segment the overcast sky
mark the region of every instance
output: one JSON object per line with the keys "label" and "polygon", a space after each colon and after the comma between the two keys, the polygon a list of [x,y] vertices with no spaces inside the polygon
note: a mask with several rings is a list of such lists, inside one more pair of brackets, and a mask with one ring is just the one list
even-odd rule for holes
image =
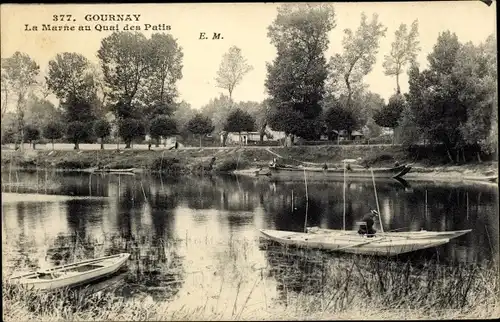
{"label": "overcast sky", "polygon": [[[236,101],[260,101],[266,97],[264,83],[266,76],[266,62],[272,62],[276,53],[267,36],[267,28],[275,18],[277,4],[252,3],[247,4],[126,4],[86,5],[77,4],[63,5],[1,5],[1,58],[8,57],[16,51],[25,52],[39,63],[43,72],[47,69],[48,61],[60,52],[79,52],[93,62],[98,63],[96,55],[101,40],[112,32],[84,31],[24,31],[25,24],[34,25],[55,24],[52,20],[53,14],[71,14],[76,21],[70,24],[95,26],[98,22],[84,21],[85,14],[140,14],[140,21],[132,23],[143,27],[145,23],[170,25],[172,34],[183,49],[183,79],[178,82],[179,98],[188,102],[195,108],[199,108],[224,91],[216,87],[214,79],[223,54],[233,45],[240,47],[243,54],[254,68],[234,91],[233,96]],[[396,30],[401,23],[409,25],[417,18],[419,22],[420,42],[421,51],[417,59],[422,67],[427,66],[427,54],[431,52],[439,33],[446,30],[454,31],[461,42],[471,41],[476,44],[484,41],[488,35],[496,33],[496,1],[490,7],[479,1],[472,1],[376,3],[334,3],[337,27],[330,32],[330,45],[326,54],[327,58],[341,51],[341,40],[345,28],[356,29],[360,21],[360,16],[363,11],[370,17],[374,13],[379,14],[379,19],[387,28],[386,37],[381,40],[376,64],[371,72],[365,79],[370,91],[377,93],[386,99],[395,91],[395,78],[384,76],[382,65],[384,54],[388,53]],[[199,40],[200,32],[206,32],[210,37],[214,32],[221,33],[222,40]],[[407,91],[407,74],[401,77],[402,92]],[[142,31],[148,38],[153,31]],[[117,24],[103,21],[103,25]],[[119,22],[120,29],[127,23]]]}

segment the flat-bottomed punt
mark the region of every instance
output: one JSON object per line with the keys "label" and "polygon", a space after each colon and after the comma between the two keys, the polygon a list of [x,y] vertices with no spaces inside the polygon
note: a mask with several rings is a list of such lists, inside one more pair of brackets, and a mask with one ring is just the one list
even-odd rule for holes
{"label": "flat-bottomed punt", "polygon": [[372,171],[375,178],[401,178],[411,170],[411,166],[406,165],[403,165],[391,168],[373,168],[353,167],[349,170],[345,170],[342,168],[329,168],[325,169],[316,167],[306,167],[284,166],[269,166],[271,176],[294,176],[298,175],[303,177],[305,171],[308,176],[333,177],[343,177],[345,173],[345,177],[366,178],[372,178]]}
{"label": "flat-bottomed punt", "polygon": [[11,277],[9,282],[23,285],[29,288],[41,290],[49,290],[61,288],[79,286],[97,280],[116,273],[127,261],[130,256],[127,252],[115,255],[81,261],[71,264],[59,266],[37,272],[33,272]]}
{"label": "flat-bottomed punt", "polygon": [[470,230],[439,232],[422,231],[416,232],[396,232],[378,233],[374,236],[368,237],[359,234],[355,231],[320,229],[308,229],[308,233],[273,230],[260,230],[261,234],[266,238],[281,244],[349,253],[368,255],[387,256],[392,256],[438,246],[448,243],[450,239],[458,237],[472,231]]}

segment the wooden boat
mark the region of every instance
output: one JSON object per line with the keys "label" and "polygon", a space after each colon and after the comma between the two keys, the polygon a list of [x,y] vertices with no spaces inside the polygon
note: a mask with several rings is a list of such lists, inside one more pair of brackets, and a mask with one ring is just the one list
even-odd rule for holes
{"label": "wooden boat", "polygon": [[464,175],[463,180],[472,181],[481,181],[494,182],[498,182],[498,176],[496,175],[492,175],[488,176],[465,176]]}
{"label": "wooden boat", "polygon": [[115,169],[109,168],[101,168],[99,169],[94,169],[93,172],[104,173],[125,173],[129,174],[134,173],[136,169],[134,168]]}
{"label": "wooden boat", "polygon": [[92,259],[55,267],[41,271],[28,273],[12,277],[8,280],[12,283],[23,285],[29,288],[41,290],[49,290],[67,287],[73,287],[88,283],[92,281],[97,280],[115,273],[125,264],[130,256],[128,253],[122,253],[120,254]]}
{"label": "wooden boat", "polygon": [[[443,238],[447,239],[451,239],[459,237],[472,231],[472,229],[466,229],[468,230],[446,231],[432,231],[422,230],[418,231],[398,232],[379,232],[375,235],[379,236],[408,238],[411,239],[439,239]],[[334,234],[338,232],[343,232],[344,234],[353,235],[358,233],[354,231],[345,231],[328,229],[324,229],[316,227],[308,227],[307,230],[308,233],[317,234]]]}
{"label": "wooden boat", "polygon": [[372,169],[373,171],[373,176],[377,178],[399,178],[405,175],[411,170],[411,166],[406,165],[390,168],[373,168],[373,169],[358,167],[352,167],[351,170],[344,171],[344,168],[326,169],[315,167],[305,167],[283,166],[271,166],[270,164],[269,169],[272,176],[299,176],[303,177],[304,170],[308,176],[333,177],[343,177],[345,173],[346,177],[363,178],[372,178]]}
{"label": "wooden boat", "polygon": [[[335,230],[321,231],[314,233],[308,233],[272,230],[260,230],[261,234],[266,238],[281,244],[302,247],[312,248],[349,253],[368,255],[385,256],[392,256],[438,246],[448,243],[450,239],[460,236],[470,231],[445,232],[442,234],[435,232],[393,233],[379,233],[371,237],[363,236],[354,231]],[[423,234],[418,238],[413,238],[419,234]]]}

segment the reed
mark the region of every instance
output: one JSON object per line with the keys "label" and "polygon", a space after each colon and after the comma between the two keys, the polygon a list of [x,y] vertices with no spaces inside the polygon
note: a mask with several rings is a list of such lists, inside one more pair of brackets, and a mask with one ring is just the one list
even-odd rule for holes
{"label": "reed", "polygon": [[[426,319],[441,318],[454,319],[499,317],[500,288],[497,263],[447,265],[434,259],[415,261],[374,257],[336,254],[278,246],[248,238],[222,240],[186,234],[185,243],[196,248],[219,246],[219,262],[212,266],[203,265],[198,271],[183,263],[178,252],[184,241],[153,238],[151,233],[144,232],[136,235],[133,242],[118,235],[107,235],[97,238],[78,236],[78,246],[71,250],[82,257],[88,244],[105,243],[106,247],[95,251],[97,256],[112,251],[125,250],[133,254],[124,282],[138,290],[133,297],[122,296],[119,286],[90,294],[82,291],[65,290],[50,294],[23,289],[9,284],[5,274],[2,282],[4,321],[31,320],[63,321],[70,320],[230,320],[369,319]],[[178,291],[166,294],[163,298],[152,300],[151,291],[160,288],[149,283],[154,276],[162,278]],[[252,261],[257,255],[265,257],[265,266]],[[184,284],[191,293],[178,288]],[[47,246],[52,247],[56,242],[47,241]],[[13,253],[4,253],[4,257],[13,257]]]}

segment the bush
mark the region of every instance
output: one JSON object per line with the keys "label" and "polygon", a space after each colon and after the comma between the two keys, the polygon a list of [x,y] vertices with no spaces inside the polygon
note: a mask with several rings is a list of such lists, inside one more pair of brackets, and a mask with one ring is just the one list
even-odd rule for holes
{"label": "bush", "polygon": [[154,159],[151,168],[152,171],[165,172],[169,175],[173,175],[174,176],[182,174],[183,170],[182,165],[181,167],[179,159],[175,158],[164,157],[161,157]]}
{"label": "bush", "polygon": [[248,166],[248,162],[246,160],[242,160],[240,159],[238,163],[238,160],[226,160],[217,165],[216,164],[215,170],[219,172],[228,172],[244,168]]}

